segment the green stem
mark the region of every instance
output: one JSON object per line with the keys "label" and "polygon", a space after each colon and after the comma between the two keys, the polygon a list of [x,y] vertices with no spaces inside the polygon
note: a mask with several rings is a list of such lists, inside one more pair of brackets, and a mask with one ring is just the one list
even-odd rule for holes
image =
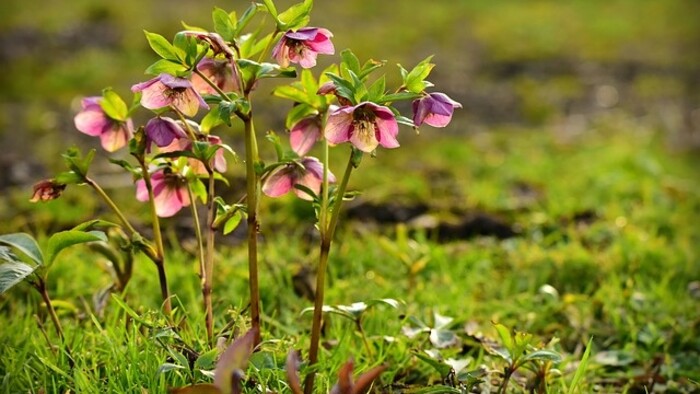
{"label": "green stem", "polygon": [[260,329],[260,304],[258,274],[257,240],[259,224],[257,216],[258,212],[258,199],[259,193],[258,188],[259,184],[256,169],[256,164],[258,161],[258,150],[254,126],[251,114],[244,119],[245,131],[246,159],[246,181],[248,216],[247,223],[248,227],[247,231],[248,251],[249,281],[251,312],[251,318],[252,328],[256,330],[256,337],[253,344],[256,346],[261,342]]}
{"label": "green stem", "polygon": [[220,95],[222,99],[229,100],[229,96],[204,74],[195,67],[193,71],[197,75],[201,78],[208,84]]}
{"label": "green stem", "polygon": [[183,113],[175,107],[171,105],[171,109],[177,113],[188,135],[188,136],[193,142],[198,140],[197,139],[196,134],[188,122],[187,122],[185,117]]}
{"label": "green stem", "polygon": [[167,278],[165,270],[165,266],[164,249],[162,236],[159,219],[157,215],[155,203],[155,198],[151,181],[151,177],[147,167],[144,161],[140,161],[143,177],[149,196],[149,203],[152,219],[152,224],[155,247],[155,255],[151,258],[155,264],[158,271],[159,281],[163,303],[163,310],[166,315],[170,315],[172,308],[167,282]]}
{"label": "green stem", "polygon": [[213,173],[207,164],[207,170],[209,174],[208,191],[207,222],[206,244],[205,265],[205,271],[203,291],[206,313],[206,326],[209,343],[212,343],[213,337],[213,314],[212,299],[213,279],[215,240],[215,231],[214,227],[215,215],[215,206],[214,202],[215,190],[215,178]]}
{"label": "green stem", "polygon": [[273,41],[274,42],[277,35],[280,32],[278,28],[276,27],[271,37],[263,51],[261,53],[259,57],[257,62],[260,63],[264,60],[267,55],[268,51],[271,49],[272,45]]}
{"label": "green stem", "polygon": [[60,339],[62,344],[65,348],[66,353],[68,357],[68,361],[71,368],[73,368],[75,362],[72,357],[71,350],[68,344],[66,343],[64,333],[62,329],[61,325],[51,300],[46,287],[46,283],[45,278],[39,277],[37,282],[35,283],[35,287],[40,294],[47,308],[50,317],[53,323],[56,332]]}
{"label": "green stem", "polygon": [[[202,290],[204,309],[207,311],[206,293],[205,288],[207,274],[205,262],[206,261],[201,226],[197,210],[195,197],[189,184],[188,185],[188,195],[191,202],[191,209],[194,221],[197,243],[199,266],[199,271],[200,283]],[[210,334],[208,320],[206,325],[208,336],[211,340]]]}
{"label": "green stem", "polygon": [[355,323],[356,323],[356,327],[361,336],[364,345],[367,352],[367,355],[369,359],[373,359],[373,353],[370,346],[366,335],[364,330],[362,326],[361,319],[357,319]]}
{"label": "green stem", "polygon": [[[331,244],[337,224],[342,203],[349,179],[353,169],[352,162],[352,153],[351,153],[341,182],[336,192],[336,196],[331,213],[331,218],[327,228],[322,237],[321,242],[320,255],[317,276],[316,289],[309,356],[309,365],[313,366],[318,360],[318,355],[322,317],[322,309],[324,301],[325,283],[325,277],[327,269],[329,252]],[[315,377],[315,373],[312,369],[305,379],[304,390],[305,394],[312,394],[313,388]]]}
{"label": "green stem", "polygon": [[85,182],[96,191],[105,202],[110,208],[117,216],[122,223],[129,231],[133,235],[138,233],[125,216],[110,197],[106,193],[95,181],[88,177],[85,177]]}

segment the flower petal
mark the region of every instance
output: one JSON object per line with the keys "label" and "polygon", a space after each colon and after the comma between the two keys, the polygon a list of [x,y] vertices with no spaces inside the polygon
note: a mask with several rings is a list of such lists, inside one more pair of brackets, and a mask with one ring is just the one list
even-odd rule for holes
{"label": "flower petal", "polygon": [[[321,189],[322,182],[322,178],[318,178],[317,175],[311,172],[306,172],[296,183],[304,186],[310,189],[317,195],[320,193]],[[294,192],[296,196],[304,200],[311,201],[313,200],[313,197],[306,192],[300,189],[294,188]]]}
{"label": "flower petal", "polygon": [[288,165],[284,165],[273,170],[264,183],[262,187],[263,193],[271,197],[279,197],[289,192],[293,188],[294,180],[293,172],[294,168]]}
{"label": "flower petal", "polygon": [[320,137],[321,133],[320,126],[320,120],[316,117],[312,117],[308,118],[305,118],[296,123],[290,130],[290,144],[294,152],[303,157],[313,146]]}
{"label": "flower petal", "polygon": [[400,145],[396,138],[399,130],[397,122],[392,112],[387,107],[376,107],[375,112],[376,116],[375,120],[376,130],[376,137],[378,140],[380,145],[386,148],[398,148]]}
{"label": "flower petal", "polygon": [[166,85],[158,81],[142,90],[142,96],[140,102],[142,106],[148,109],[158,109],[169,106],[172,102],[172,99],[165,94],[170,90]]}
{"label": "flower petal", "polygon": [[112,127],[100,135],[101,146],[108,152],[113,152],[125,146],[131,137],[128,129],[123,125],[114,124]]}
{"label": "flower petal", "polygon": [[112,122],[107,117],[98,105],[97,108],[92,108],[81,111],[75,116],[74,121],[75,127],[82,133],[92,136],[100,136],[105,130],[110,128]]}
{"label": "flower petal", "polygon": [[156,209],[156,214],[160,217],[170,217],[176,214],[184,206],[189,205],[189,199],[185,202],[183,199],[183,193],[180,192],[179,188],[171,187],[167,187],[163,189],[164,190],[155,197],[154,201]]}
{"label": "flower petal", "polygon": [[349,141],[352,128],[354,107],[350,106],[345,106],[332,111],[329,115],[324,132],[326,140],[332,144],[338,144]]}
{"label": "flower petal", "polygon": [[305,45],[312,49],[314,51],[321,54],[326,54],[331,55],[335,53],[335,49],[333,44],[329,38],[333,34],[327,35],[320,31],[324,30],[328,33],[331,33],[324,29],[320,29],[319,28],[319,32],[314,39],[305,42]]}

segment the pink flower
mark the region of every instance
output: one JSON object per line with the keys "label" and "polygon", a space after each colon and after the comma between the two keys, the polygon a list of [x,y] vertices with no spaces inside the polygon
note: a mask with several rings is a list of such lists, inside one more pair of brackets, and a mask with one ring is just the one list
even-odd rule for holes
{"label": "pink flower", "polygon": [[357,149],[368,153],[374,151],[378,145],[388,148],[398,148],[399,144],[396,138],[398,133],[398,124],[393,113],[389,108],[369,102],[364,102],[354,106],[346,106],[333,110],[329,115],[325,130],[325,136],[330,143],[335,144],[350,141]]}
{"label": "pink flower", "polygon": [[280,66],[285,67],[289,66],[289,63],[298,63],[304,68],[310,68],[316,66],[316,59],[318,54],[334,54],[334,47],[330,39],[333,35],[331,32],[323,28],[306,27],[294,31],[290,30],[285,33],[274,48],[272,54],[276,59]]}
{"label": "pink flower", "polygon": [[75,116],[74,121],[75,127],[81,132],[91,136],[100,137],[101,144],[104,149],[109,152],[113,152],[126,145],[128,140],[133,136],[133,124],[130,118],[123,122],[111,118],[106,114],[100,105],[102,97],[98,96],[84,98],[81,102],[82,110]]}
{"label": "pink flower", "polygon": [[174,119],[167,117],[155,117],[148,121],[145,127],[145,131],[147,142],[147,150],[150,152],[152,144],[154,143],[159,147],[165,147],[171,144],[174,140],[185,139],[187,138],[187,134],[180,125]]}
{"label": "pink flower", "polygon": [[[174,215],[185,206],[189,206],[190,202],[186,181],[184,178],[168,169],[159,169],[151,175],[151,183],[153,190],[156,214],[161,217],[170,217]],[[136,181],[136,198],[140,201],[149,201],[149,196],[144,179]]]}
{"label": "pink flower", "polygon": [[461,104],[453,100],[443,93],[429,93],[421,98],[413,101],[412,106],[414,114],[413,121],[417,127],[425,123],[434,127],[445,127],[451,120],[455,108],[462,108]]}
{"label": "pink flower", "polygon": [[[304,157],[298,161],[280,166],[273,170],[268,176],[264,182],[262,189],[263,193],[271,197],[278,197],[288,193],[291,189],[300,198],[311,201],[312,197],[304,191],[294,188],[294,185],[302,185],[310,189],[317,195],[320,193],[323,179],[323,165],[319,160],[313,157]],[[336,180],[335,176],[329,171],[328,176],[328,181],[333,184]]]}
{"label": "pink flower", "polygon": [[143,92],[141,100],[141,105],[146,108],[151,110],[172,106],[187,116],[194,116],[200,107],[209,108],[200,95],[188,80],[174,77],[168,74],[163,73],[157,77],[145,82],[133,85],[131,89],[134,92]]}
{"label": "pink flower", "polygon": [[[234,71],[230,62],[223,60],[217,60],[209,58],[204,58],[197,64],[197,69],[206,76],[217,86],[224,92],[230,92],[238,89],[236,80],[234,77]],[[191,83],[195,90],[201,94],[209,94],[214,95],[218,94],[214,88],[209,85],[203,78],[196,74],[192,74]]]}
{"label": "pink flower", "polygon": [[303,157],[312,148],[315,143],[321,136],[321,119],[317,116],[313,116],[302,119],[292,126],[290,130],[290,144],[294,152]]}

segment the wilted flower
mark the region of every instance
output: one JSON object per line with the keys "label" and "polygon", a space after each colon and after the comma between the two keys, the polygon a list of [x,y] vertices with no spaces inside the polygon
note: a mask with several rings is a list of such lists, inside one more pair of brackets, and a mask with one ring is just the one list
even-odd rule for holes
{"label": "wilted flower", "polygon": [[121,121],[110,118],[104,111],[100,104],[102,97],[98,96],[84,98],[81,102],[82,110],[75,116],[74,121],[75,127],[81,132],[91,136],[100,137],[101,144],[104,149],[109,152],[113,152],[126,145],[128,140],[133,136],[133,124],[131,120]]}
{"label": "wilted flower", "polygon": [[[236,80],[233,68],[230,62],[225,60],[217,60],[209,58],[203,58],[197,65],[197,69],[211,81],[220,89],[225,92],[230,92],[238,89]],[[192,85],[196,91],[202,94],[218,94],[213,87],[197,74],[192,74],[191,81]]]}
{"label": "wilted flower", "polygon": [[147,140],[147,148],[150,153],[152,143],[161,148],[168,146],[175,140],[186,139],[187,135],[181,125],[173,119],[168,117],[155,117],[148,121],[145,127],[145,132]]}
{"label": "wilted flower", "polygon": [[[301,190],[294,188],[294,185],[302,185],[313,191],[317,195],[320,193],[323,179],[323,164],[317,159],[313,157],[304,157],[298,161],[280,166],[275,169],[269,174],[262,187],[262,191],[267,195],[271,197],[278,197],[288,193],[291,189],[300,198],[307,200],[312,200],[312,197],[307,193]],[[333,183],[337,180],[329,170],[328,175],[328,182]]]}
{"label": "wilted flower", "polygon": [[330,143],[337,144],[349,141],[358,149],[368,153],[374,151],[378,145],[388,148],[400,147],[396,137],[398,133],[398,124],[393,113],[389,108],[369,102],[364,102],[354,106],[345,106],[332,111],[329,115],[325,130],[325,136]]}
{"label": "wilted flower", "polygon": [[272,54],[276,59],[280,66],[285,67],[289,66],[289,63],[297,63],[304,68],[310,68],[316,66],[316,59],[318,54],[334,54],[334,47],[330,39],[333,35],[329,30],[322,28],[306,27],[294,31],[290,30],[285,33],[274,48]]}
{"label": "wilted flower", "polygon": [[163,73],[157,77],[145,82],[133,85],[131,89],[134,92],[142,92],[141,103],[142,106],[149,109],[158,109],[170,106],[174,107],[185,115],[190,117],[195,115],[200,107],[209,108],[200,95],[188,80],[174,77],[168,74]]}
{"label": "wilted flower", "polygon": [[424,123],[435,127],[445,127],[451,120],[455,108],[462,108],[461,104],[453,100],[443,93],[429,93],[421,98],[413,101],[412,106],[414,115],[412,120],[417,127]]}
{"label": "wilted flower", "polygon": [[290,144],[294,152],[301,156],[303,156],[310,151],[314,144],[321,137],[321,120],[319,116],[313,116],[302,119],[292,126],[290,130]]}
{"label": "wilted flower", "polygon": [[30,200],[31,202],[46,201],[57,199],[66,188],[65,184],[58,183],[52,179],[44,180],[37,183],[33,186],[33,194]]}
{"label": "wilted flower", "polygon": [[[169,169],[159,169],[151,175],[151,185],[153,189],[155,207],[157,215],[161,217],[169,217],[175,215],[182,207],[189,206],[190,202],[186,181],[183,177],[178,174],[174,173]],[[140,201],[149,201],[149,194],[144,180],[141,179],[136,182],[136,198]]]}

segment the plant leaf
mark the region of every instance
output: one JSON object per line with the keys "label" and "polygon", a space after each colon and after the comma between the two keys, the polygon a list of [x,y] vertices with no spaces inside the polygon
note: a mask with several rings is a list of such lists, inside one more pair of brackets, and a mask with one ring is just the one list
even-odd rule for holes
{"label": "plant leaf", "polygon": [[11,246],[19,250],[33,260],[38,265],[42,265],[44,261],[42,254],[35,239],[31,235],[24,233],[13,233],[13,234],[0,235],[0,244]]}
{"label": "plant leaf", "polygon": [[68,247],[78,244],[97,241],[107,241],[106,235],[100,231],[93,231],[87,232],[81,231],[69,230],[56,233],[49,238],[46,250],[46,265],[50,266],[61,251]]}
{"label": "plant leaf", "polygon": [[531,353],[527,354],[522,358],[522,362],[534,360],[550,361],[556,363],[561,362],[561,356],[557,353],[553,351],[545,349],[541,349],[543,350],[538,350]]}
{"label": "plant leaf", "polygon": [[301,385],[299,373],[298,373],[300,362],[298,351],[292,350],[287,354],[285,369],[288,383],[289,387],[293,394],[302,394],[303,392]]}
{"label": "plant leaf", "polygon": [[169,388],[168,391],[169,394],[221,394],[221,391],[217,387],[212,384],[204,383],[194,385],[176,388]]}
{"label": "plant leaf", "polygon": [[179,59],[177,52],[174,46],[166,39],[161,35],[156,33],[152,33],[145,30],[144,29],[144,33],[147,39],[149,44],[153,51],[164,59],[178,61]]}
{"label": "plant leaf", "polygon": [[0,258],[6,261],[0,265],[0,294],[1,294],[22,281],[27,277],[31,275],[38,266],[32,267],[18,260],[7,260],[8,257],[15,257],[9,250],[5,253],[2,253],[2,249],[8,249],[4,247],[0,250]]}
{"label": "plant leaf", "polygon": [[224,394],[237,394],[240,389],[240,382],[243,377],[243,371],[246,369],[249,358],[253,351],[255,337],[257,333],[257,329],[253,328],[241,337],[237,339],[225,350],[216,366],[214,384]]}

